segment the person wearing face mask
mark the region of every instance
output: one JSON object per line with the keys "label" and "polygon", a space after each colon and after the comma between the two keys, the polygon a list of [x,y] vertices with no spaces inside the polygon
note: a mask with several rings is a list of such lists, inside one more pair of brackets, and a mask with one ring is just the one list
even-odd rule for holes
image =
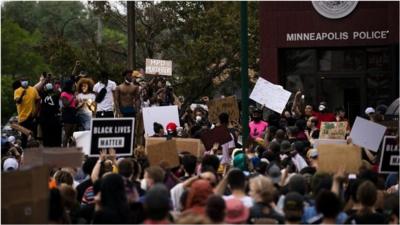
{"label": "person wearing face mask", "polygon": [[319,104],[318,110],[320,111],[316,113],[316,117],[318,118],[319,122],[317,126],[318,130],[319,128],[320,130],[321,122],[332,122],[336,121],[335,114],[328,111],[328,107],[327,102],[323,101]]}
{"label": "person wearing face mask", "polygon": [[[17,88],[14,92],[14,100],[16,104],[18,115],[18,123],[22,126],[36,133],[35,124],[35,120],[37,116],[40,102],[40,97],[38,93],[37,89],[29,85],[28,79],[22,77],[21,82],[21,87]],[[26,146],[28,137],[24,134],[22,137],[22,147],[25,148]]]}
{"label": "person wearing face mask", "polygon": [[127,70],[122,74],[124,78],[124,82],[117,86],[115,93],[115,106],[118,118],[119,117],[135,117],[137,112],[138,104],[140,98],[139,91],[139,86],[133,84],[132,79],[132,70]]}
{"label": "person wearing face mask", "polygon": [[255,109],[252,114],[252,120],[249,124],[250,130],[250,137],[252,137],[254,139],[258,138],[262,138],[263,136],[264,131],[268,128],[268,123],[262,120],[262,113],[263,113],[261,109]]}
{"label": "person wearing face mask", "polygon": [[41,94],[41,100],[40,115],[39,119],[42,130],[43,142],[43,146],[48,147],[61,147],[61,131],[60,112],[60,108],[59,103],[60,93],[54,91],[54,87],[52,83],[48,83],[44,85],[43,91]]}
{"label": "person wearing face mask", "polygon": [[107,72],[103,71],[100,74],[100,80],[94,85],[93,90],[96,94],[96,98],[95,100],[97,104],[97,106],[96,117],[107,118],[113,118],[114,116],[114,95],[116,88],[116,84],[113,80],[109,80],[109,75]]}

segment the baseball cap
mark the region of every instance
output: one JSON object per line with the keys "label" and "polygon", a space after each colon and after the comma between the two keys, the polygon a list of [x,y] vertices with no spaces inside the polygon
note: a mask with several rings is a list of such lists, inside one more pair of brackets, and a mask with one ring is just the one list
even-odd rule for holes
{"label": "baseball cap", "polygon": [[6,171],[17,170],[18,168],[18,163],[16,159],[14,158],[9,158],[5,160],[3,166],[3,170]]}
{"label": "baseball cap", "polygon": [[367,115],[371,113],[375,113],[375,110],[371,107],[367,107],[365,111],[365,115],[366,113]]}
{"label": "baseball cap", "polygon": [[246,221],[248,221],[247,220],[249,216],[249,210],[242,202],[242,201],[236,198],[232,198],[225,201],[226,205],[226,211],[225,222],[232,224],[242,223]]}
{"label": "baseball cap", "polygon": [[171,123],[168,123],[166,127],[168,133],[169,132],[170,133],[171,132],[175,132],[177,128],[177,125],[173,122],[169,122]]}
{"label": "baseball cap", "polygon": [[304,206],[303,202],[304,200],[303,196],[296,192],[291,192],[287,194],[284,201],[284,210],[287,211],[285,210],[293,211],[302,210]]}
{"label": "baseball cap", "polygon": [[272,181],[276,184],[280,182],[281,176],[281,171],[279,167],[275,164],[272,164],[267,171],[267,173],[270,177]]}

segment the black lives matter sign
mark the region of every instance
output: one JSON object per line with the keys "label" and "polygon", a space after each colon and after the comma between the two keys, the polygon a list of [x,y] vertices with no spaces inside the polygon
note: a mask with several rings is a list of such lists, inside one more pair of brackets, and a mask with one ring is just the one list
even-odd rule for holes
{"label": "black lives matter sign", "polygon": [[399,144],[397,139],[396,136],[385,136],[384,138],[382,151],[381,152],[381,156],[379,170],[380,173],[397,173],[399,170],[400,161],[399,150]]}
{"label": "black lives matter sign", "polygon": [[112,148],[116,150],[116,154],[119,156],[127,156],[132,155],[134,132],[134,118],[93,118],[91,128],[91,146],[90,155],[93,156],[99,155],[99,151],[102,149],[108,149]]}

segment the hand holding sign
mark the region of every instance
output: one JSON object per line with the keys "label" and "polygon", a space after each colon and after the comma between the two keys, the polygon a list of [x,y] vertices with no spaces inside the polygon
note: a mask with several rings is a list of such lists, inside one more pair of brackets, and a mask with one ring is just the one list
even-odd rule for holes
{"label": "hand holding sign", "polygon": [[250,96],[250,98],[259,103],[278,113],[282,113],[292,93],[284,89],[279,85],[275,85],[264,79],[260,77],[257,81],[257,82]]}

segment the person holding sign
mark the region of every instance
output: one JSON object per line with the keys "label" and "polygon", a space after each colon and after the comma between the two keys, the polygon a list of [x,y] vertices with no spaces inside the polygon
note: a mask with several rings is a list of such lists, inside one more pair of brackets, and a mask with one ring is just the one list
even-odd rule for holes
{"label": "person holding sign", "polygon": [[77,110],[77,116],[80,124],[83,128],[83,130],[90,130],[90,125],[92,117],[96,110],[95,100],[96,96],[92,91],[94,83],[92,79],[86,78],[82,78],[77,82],[78,95],[76,96],[78,101]]}
{"label": "person holding sign", "polygon": [[132,82],[132,71],[130,70],[126,70],[123,74],[124,79],[123,83],[116,87],[115,96],[115,108],[117,113],[117,117],[134,117],[136,116],[138,101],[140,98],[139,91],[139,87]]}

